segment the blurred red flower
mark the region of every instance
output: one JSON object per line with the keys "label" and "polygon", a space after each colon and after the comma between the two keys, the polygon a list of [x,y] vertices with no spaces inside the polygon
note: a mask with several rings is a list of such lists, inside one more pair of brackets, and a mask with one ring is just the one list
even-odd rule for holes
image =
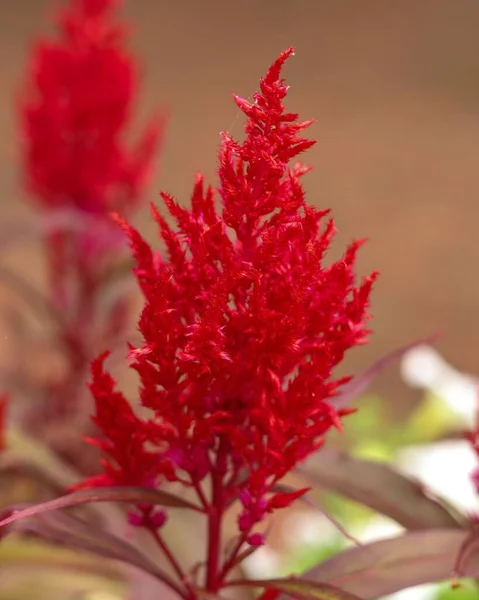
{"label": "blurred red flower", "polygon": [[[22,158],[25,182],[36,203],[46,211],[44,239],[51,296],[48,300],[60,320],[54,332],[56,345],[63,351],[61,372],[47,373],[36,387],[43,392],[43,397],[25,417],[25,427],[41,437],[47,427],[59,429],[62,422],[82,422],[84,433],[93,429],[90,422],[85,420],[85,379],[91,359],[98,353],[100,344],[114,345],[125,334],[130,299],[124,290],[112,295],[106,295],[107,285],[118,277],[124,241],[111,217],[112,209],[129,215],[139,203],[162,132],[162,120],[152,119],[135,145],[126,140],[139,85],[139,74],[135,59],[128,50],[126,25],[118,22],[115,12],[123,2],[119,0],[70,0],[58,13],[54,21],[58,37],[36,41],[19,104],[23,143]],[[78,466],[83,463],[72,444],[59,439],[56,450]]]}
{"label": "blurred red flower", "polygon": [[24,141],[24,169],[27,185],[37,203],[49,208],[63,208],[70,207],[97,214],[103,214],[113,209],[124,211],[132,208],[139,198],[157,146],[160,132],[159,123],[152,121],[134,146],[129,146],[124,139],[138,87],[139,77],[135,61],[126,48],[126,31],[124,25],[114,22],[111,12],[121,3],[114,0],[74,0],[59,13],[56,22],[60,36],[58,40],[41,40],[37,42],[32,57],[27,83],[21,97],[20,110]]}

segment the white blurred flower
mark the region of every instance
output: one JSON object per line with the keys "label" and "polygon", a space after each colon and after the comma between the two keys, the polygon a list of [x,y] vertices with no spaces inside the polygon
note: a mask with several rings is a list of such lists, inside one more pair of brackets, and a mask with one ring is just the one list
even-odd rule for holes
{"label": "white blurred flower", "polygon": [[369,520],[358,528],[353,531],[353,534],[363,543],[370,543],[394,537],[405,531],[403,527],[391,519],[381,515],[377,515]]}
{"label": "white blurred flower", "polygon": [[282,525],[284,536],[283,540],[290,550],[296,550],[300,547],[309,546],[317,546],[321,544],[326,544],[336,539],[340,534],[334,524],[324,515],[318,511],[305,510],[301,512],[297,511],[292,511],[289,515],[284,518]]}
{"label": "white blurred flower", "polygon": [[470,444],[466,441],[446,441],[429,444],[425,446],[411,446],[398,452],[396,464],[406,473],[418,479],[429,489],[450,502],[458,508],[464,511],[472,511],[477,512],[479,508],[479,498],[470,477],[471,472],[477,467],[477,458]]}
{"label": "white blurred flower", "polygon": [[425,584],[418,586],[412,587],[390,595],[383,597],[383,600],[433,600],[437,597],[438,585],[436,584]]}
{"label": "white blurred flower", "polygon": [[477,410],[479,405],[478,394],[479,379],[468,374],[462,373],[447,363],[439,353],[430,346],[424,345],[413,349],[406,354],[400,363],[401,375],[405,383],[411,387],[421,389],[432,393],[444,402],[461,420],[465,424],[471,426],[475,424]]}

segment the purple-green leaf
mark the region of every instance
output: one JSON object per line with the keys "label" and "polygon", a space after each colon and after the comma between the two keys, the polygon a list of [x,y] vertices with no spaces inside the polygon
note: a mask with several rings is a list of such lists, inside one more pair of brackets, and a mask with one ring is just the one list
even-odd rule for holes
{"label": "purple-green leaf", "polygon": [[85,551],[94,555],[112,560],[116,560],[139,569],[167,585],[172,589],[179,590],[178,584],[165,572],[136,548],[115,535],[74,515],[60,512],[45,512],[32,516],[26,517],[11,524],[9,530],[21,533],[27,533],[41,539],[72,550]]}
{"label": "purple-green leaf", "polygon": [[25,508],[14,513],[0,521],[0,527],[10,524],[20,519],[55,510],[98,502],[114,502],[138,504],[148,504],[169,507],[188,509],[201,512],[200,508],[192,503],[168,492],[146,488],[136,487],[107,487],[101,488],[82,490],[45,502]]}
{"label": "purple-green leaf", "polygon": [[440,499],[435,497],[419,483],[404,475],[387,464],[353,457],[343,453],[326,449],[323,449],[312,457],[298,472],[311,483],[360,503],[378,512],[391,518],[407,529],[443,528],[466,527],[467,523],[465,518],[457,514]]}
{"label": "purple-green leaf", "polygon": [[327,583],[319,583],[311,579],[283,578],[275,578],[277,579],[255,580],[243,580],[233,581],[228,584],[230,586],[238,586],[268,589],[274,589],[284,593],[284,595],[303,600],[362,600],[359,596]]}
{"label": "purple-green leaf", "polygon": [[479,530],[477,526],[469,532],[469,534],[462,543],[456,558],[454,566],[454,576],[458,578],[465,576],[471,557],[478,556],[479,554]]}
{"label": "purple-green leaf", "polygon": [[[456,529],[437,529],[425,531],[409,532],[394,538],[373,543],[357,548],[348,549],[314,567],[305,574],[305,580],[327,582],[359,596],[365,600],[370,600],[414,586],[426,583],[439,582],[454,577],[454,566],[462,546],[469,533]],[[479,577],[479,553],[476,547],[474,554],[468,554],[468,559],[461,566],[461,575],[471,577]]]}
{"label": "purple-green leaf", "polygon": [[334,398],[330,401],[334,408],[338,409],[347,407],[359,396],[364,393],[380,373],[399,360],[412,349],[425,344],[435,341],[438,335],[434,334],[396,349],[379,360],[364,372],[353,379],[343,387],[342,391]]}
{"label": "purple-green leaf", "polygon": [[28,534],[45,541],[49,541],[69,549],[86,551],[95,555],[124,562],[142,568],[145,572],[150,572],[152,568],[143,558],[136,548],[114,535],[104,530],[96,524],[90,523],[73,515],[59,512],[55,513],[51,512],[24,518],[12,524],[8,531]]}

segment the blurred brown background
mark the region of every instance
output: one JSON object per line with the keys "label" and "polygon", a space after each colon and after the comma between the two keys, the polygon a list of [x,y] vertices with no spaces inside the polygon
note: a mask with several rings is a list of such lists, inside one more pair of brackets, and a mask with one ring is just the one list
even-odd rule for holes
{"label": "blurred brown background", "polygon": [[[247,97],[255,90],[259,78],[281,50],[295,44],[298,55],[288,64],[286,75],[292,85],[288,106],[306,118],[318,118],[312,134],[320,141],[304,160],[316,166],[307,181],[310,202],[332,209],[341,232],[338,239],[342,245],[354,236],[371,238],[362,254],[361,271],[378,268],[383,272],[375,292],[373,306],[375,336],[368,347],[355,352],[350,361],[355,370],[364,367],[376,357],[409,340],[440,329],[444,334],[438,345],[447,358],[462,369],[479,373],[479,280],[476,274],[479,255],[477,236],[479,212],[479,2],[473,0],[210,0],[126,0],[126,11],[136,25],[133,44],[146,69],[140,110],[143,117],[157,105],[171,112],[164,152],[150,192],[153,199],[160,187],[175,194],[182,203],[188,200],[195,171],[202,170],[213,180],[220,131],[226,129],[239,137],[242,123],[230,98],[231,91]],[[33,211],[25,204],[18,180],[16,126],[13,105],[32,35],[47,28],[49,0],[2,0],[0,10],[0,178],[2,222],[32,217]],[[40,278],[35,245],[18,247],[10,258],[35,281]],[[394,369],[380,379],[377,389],[398,402],[411,397]],[[153,231],[144,212],[141,217],[146,230]]]}

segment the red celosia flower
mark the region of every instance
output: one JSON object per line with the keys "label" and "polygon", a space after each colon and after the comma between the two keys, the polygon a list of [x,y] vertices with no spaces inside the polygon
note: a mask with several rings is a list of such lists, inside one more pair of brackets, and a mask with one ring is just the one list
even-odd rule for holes
{"label": "red celosia flower", "polygon": [[[112,387],[112,379],[102,370],[103,357],[93,364],[91,390],[96,400],[96,421],[108,439],[101,445],[109,457],[102,483],[107,484],[160,484],[162,477],[194,487],[205,505],[217,515],[236,496],[243,506],[238,522],[243,541],[247,540],[253,526],[270,511],[286,506],[303,493],[276,493],[275,483],[321,445],[325,432],[339,424],[341,414],[329,402],[344,381],[331,374],[347,350],[365,341],[368,301],[375,274],[355,284],[354,264],[360,242],[353,242],[339,261],[326,265],[323,260],[335,231],[332,219],[325,222],[327,212],[306,204],[300,178],[309,170],[298,162],[290,167],[289,162],[314,144],[300,134],[312,121],[299,122],[296,114],[286,112],[282,102],[288,89],[279,75],[284,62],[293,52],[292,48],[281,55],[266,74],[252,103],[235,96],[235,102],[248,117],[245,142],[239,143],[224,133],[219,158],[221,210],[215,206],[213,189],[204,187],[201,175],[196,180],[190,209],[182,208],[167,193],[161,196],[179,231],[174,231],[156,209],[152,211],[167,251],[167,259],[154,252],[139,233],[122,220],[137,262],[136,274],[146,302],[138,325],[145,342],[130,352],[131,364],[141,377],[140,403],[153,412],[149,421],[134,417],[124,397]],[[201,483],[209,476],[212,492],[205,495]],[[209,589],[215,589],[214,574],[209,577]]]}
{"label": "red celosia flower", "polygon": [[158,125],[151,122],[135,146],[128,145],[125,138],[139,82],[136,62],[126,48],[126,27],[115,20],[114,10],[120,6],[122,0],[71,0],[60,12],[56,21],[60,39],[42,40],[36,44],[21,101],[20,110],[24,147],[24,168],[26,183],[38,203],[52,214],[59,208],[67,218],[66,225],[55,226],[56,220],[50,215],[48,232],[45,239],[53,309],[60,317],[55,333],[57,346],[61,346],[64,369],[52,376],[47,372],[41,383],[43,398],[27,416],[27,427],[42,436],[47,426],[58,429],[58,425],[76,418],[85,426],[85,409],[82,405],[85,378],[91,358],[98,352],[99,340],[104,344],[114,344],[125,330],[128,300],[125,293],[105,303],[104,287],[118,268],[121,237],[110,216],[112,210],[130,213],[137,205],[155,152],[160,131]]}
{"label": "red celosia flower", "polygon": [[124,27],[112,22],[110,11],[119,4],[118,0],[72,0],[71,5],[60,14],[58,24],[61,38],[57,41],[42,41],[37,44],[30,70],[30,78],[21,103],[21,114],[25,140],[25,169],[28,186],[39,203],[47,207],[72,207],[93,213],[104,213],[112,209],[124,210],[133,206],[138,198],[157,144],[158,128],[152,123],[134,148],[129,149],[123,139],[138,85],[138,76],[135,63],[124,47],[125,39]]}

